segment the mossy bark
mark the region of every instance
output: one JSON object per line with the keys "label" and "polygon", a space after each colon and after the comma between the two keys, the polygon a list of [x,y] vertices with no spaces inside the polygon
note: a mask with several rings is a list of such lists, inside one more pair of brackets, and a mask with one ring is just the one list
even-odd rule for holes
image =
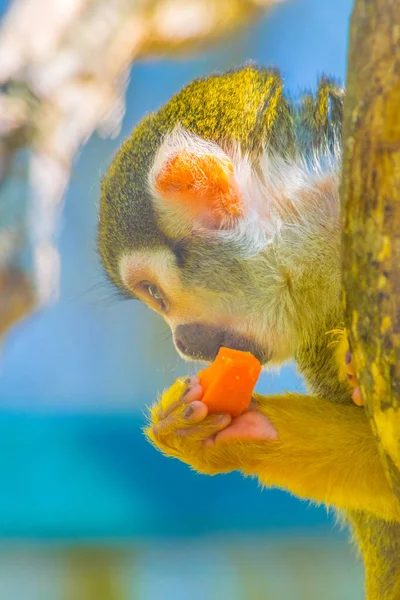
{"label": "mossy bark", "polygon": [[[344,113],[344,150],[341,195],[342,204],[343,298],[345,313],[345,324],[349,333],[354,363],[366,409],[380,450],[385,471],[400,502],[400,4],[399,0],[356,0],[351,22],[346,99]],[[368,599],[393,600],[400,598],[400,523],[388,523],[361,513],[348,515],[364,556]]]}
{"label": "mossy bark", "polygon": [[399,0],[356,0],[351,23],[347,86],[344,116],[344,152],[341,196],[343,220],[343,293],[346,325],[348,329],[354,362],[367,412],[381,450],[387,474],[392,483],[394,491],[400,499],[400,4]]}

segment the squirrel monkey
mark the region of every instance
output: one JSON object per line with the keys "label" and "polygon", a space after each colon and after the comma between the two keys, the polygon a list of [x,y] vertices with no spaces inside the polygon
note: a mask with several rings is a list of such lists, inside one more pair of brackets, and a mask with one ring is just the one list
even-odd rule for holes
{"label": "squirrel monkey", "polygon": [[345,510],[364,556],[368,600],[400,599],[400,507],[387,481],[365,410],[352,402],[349,382],[341,376],[347,348],[345,338],[336,347],[327,333],[342,327],[340,295],[341,280],[339,198],[343,93],[331,80],[321,79],[316,96],[306,95],[298,106],[285,97],[279,72],[247,66],[227,73],[193,81],[157,112],[146,116],[119,150],[102,182],[98,239],[100,256],[109,279],[126,295],[141,300],[163,317],[171,329],[176,350],[184,359],[212,361],[221,345],[252,352],[264,366],[294,358],[312,395],[289,394],[266,396],[255,394],[250,410],[234,420],[228,415],[208,415],[197,378],[177,381],[151,410],[146,435],[164,454],[178,458],[201,473],[214,474],[237,470],[258,478],[263,485],[281,487],[299,496]]}

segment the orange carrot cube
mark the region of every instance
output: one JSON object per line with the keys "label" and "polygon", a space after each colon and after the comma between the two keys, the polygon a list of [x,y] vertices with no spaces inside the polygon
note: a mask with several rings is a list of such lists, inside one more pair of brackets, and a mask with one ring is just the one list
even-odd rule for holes
{"label": "orange carrot cube", "polygon": [[261,370],[261,363],[250,353],[221,347],[213,363],[208,367],[198,373],[199,379],[204,391],[203,401],[208,407],[209,413],[229,413],[235,418],[247,409],[251,401],[253,391]]}

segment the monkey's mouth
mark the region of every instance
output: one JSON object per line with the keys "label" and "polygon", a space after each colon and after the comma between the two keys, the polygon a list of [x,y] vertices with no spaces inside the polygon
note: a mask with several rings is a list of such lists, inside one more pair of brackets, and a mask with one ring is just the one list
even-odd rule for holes
{"label": "monkey's mouth", "polygon": [[269,351],[250,338],[230,329],[217,327],[213,325],[201,323],[192,323],[188,324],[179,325],[174,333],[174,343],[179,353],[187,360],[200,360],[208,362],[212,362],[215,358],[221,346],[237,350],[250,352],[263,364],[269,362],[271,356]]}

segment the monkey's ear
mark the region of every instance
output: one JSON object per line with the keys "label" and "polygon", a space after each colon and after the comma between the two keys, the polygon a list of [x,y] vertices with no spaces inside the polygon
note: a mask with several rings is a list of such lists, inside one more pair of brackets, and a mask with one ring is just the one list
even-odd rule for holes
{"label": "monkey's ear", "polygon": [[245,203],[241,196],[235,176],[233,164],[228,156],[222,153],[199,153],[186,149],[182,149],[166,158],[155,175],[154,186],[156,191],[164,201],[176,206],[181,206],[192,218],[196,218],[211,227],[229,227],[245,213]]}

